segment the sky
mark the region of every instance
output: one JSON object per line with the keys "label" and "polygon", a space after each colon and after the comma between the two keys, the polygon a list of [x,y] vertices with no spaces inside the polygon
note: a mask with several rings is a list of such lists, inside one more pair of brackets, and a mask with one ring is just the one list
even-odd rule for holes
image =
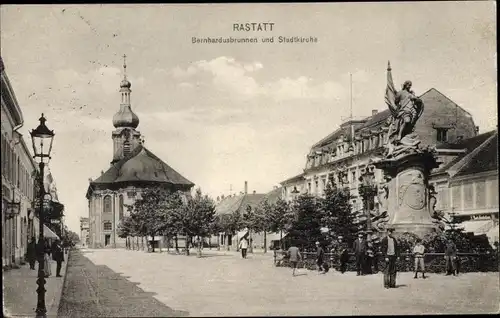
{"label": "sky", "polygon": [[[127,76],[132,84],[131,105],[140,120],[138,129],[144,137],[146,147],[210,196],[241,192],[247,180],[249,190],[264,194],[284,180],[302,172],[309,147],[332,132],[349,116],[351,101],[353,117],[369,116],[372,109],[383,110],[387,62],[391,62],[393,77],[397,88],[406,80],[411,80],[416,94],[435,88],[472,114],[480,133],[497,128],[496,9],[494,2],[426,2],[380,3],[267,4],[113,5],[2,5],[0,11],[1,56],[26,122],[20,131],[28,139],[28,130],[36,127],[41,113],[45,114],[48,126],[56,132],[50,169],[56,181],[59,199],[65,206],[66,222],[70,229],[79,232],[79,217],[88,215],[86,192],[90,177],[94,179],[109,168],[112,157],[112,116],[118,111],[120,102],[119,84],[123,76],[123,55],[127,54]],[[274,37],[276,43],[192,44],[192,37]],[[274,23],[272,31],[233,31],[233,23]],[[278,36],[316,37],[316,43],[278,43]]]}

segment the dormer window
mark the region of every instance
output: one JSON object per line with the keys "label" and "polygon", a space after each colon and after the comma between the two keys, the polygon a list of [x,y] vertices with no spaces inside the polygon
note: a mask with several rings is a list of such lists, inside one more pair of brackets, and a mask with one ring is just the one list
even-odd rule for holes
{"label": "dormer window", "polygon": [[437,141],[440,142],[447,142],[447,133],[448,129],[446,128],[436,128],[437,136]]}

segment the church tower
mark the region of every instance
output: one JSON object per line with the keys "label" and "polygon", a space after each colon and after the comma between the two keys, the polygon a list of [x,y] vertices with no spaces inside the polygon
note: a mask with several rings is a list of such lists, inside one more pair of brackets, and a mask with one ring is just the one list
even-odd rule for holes
{"label": "church tower", "polygon": [[112,132],[113,148],[113,158],[112,165],[125,157],[132,152],[135,148],[141,144],[141,133],[135,129],[139,126],[139,117],[132,111],[130,102],[131,84],[127,79],[126,70],[126,55],[124,55],[123,74],[124,77],[120,84],[121,102],[119,111],[113,116],[113,124],[116,129]]}

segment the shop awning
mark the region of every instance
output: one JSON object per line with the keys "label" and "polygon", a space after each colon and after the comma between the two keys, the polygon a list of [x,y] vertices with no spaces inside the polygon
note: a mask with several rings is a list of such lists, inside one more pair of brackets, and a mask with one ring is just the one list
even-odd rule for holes
{"label": "shop awning", "polygon": [[[60,239],[58,235],[54,233],[51,229],[44,224],[44,236],[45,238]],[[37,217],[36,216],[33,220],[33,224],[35,229],[36,229],[36,233],[40,233],[38,232],[39,226],[39,221]]]}
{"label": "shop awning", "polygon": [[[267,235],[266,239],[268,242],[275,241],[279,241],[280,239],[280,234],[279,232],[277,233],[267,233]],[[283,231],[282,238],[285,238],[287,234],[288,233],[284,232]]]}
{"label": "shop awning", "polygon": [[244,236],[248,234],[248,230],[242,230],[244,231],[239,231],[237,234],[237,236],[238,240],[243,238]]}
{"label": "shop awning", "polygon": [[496,225],[486,233],[486,234],[491,245],[493,245],[494,242],[498,242],[499,240],[499,229],[500,231],[499,225]]}
{"label": "shop awning", "polygon": [[465,232],[471,232],[477,235],[482,234],[484,234],[484,230],[480,228],[486,227],[494,221],[490,220],[478,220],[476,221],[466,221],[458,224],[458,228],[463,228]]}
{"label": "shop awning", "polygon": [[58,235],[54,233],[51,229],[44,224],[44,237],[47,238],[56,239],[60,239]]}

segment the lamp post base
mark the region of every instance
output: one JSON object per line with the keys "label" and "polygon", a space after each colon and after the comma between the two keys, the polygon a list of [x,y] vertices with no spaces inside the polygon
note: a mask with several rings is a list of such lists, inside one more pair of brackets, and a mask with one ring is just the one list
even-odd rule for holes
{"label": "lamp post base", "polygon": [[36,318],[41,317],[45,318],[47,312],[45,302],[45,294],[46,290],[44,287],[46,281],[44,277],[39,275],[38,280],[37,278],[38,289],[37,287],[38,301],[36,311]]}

